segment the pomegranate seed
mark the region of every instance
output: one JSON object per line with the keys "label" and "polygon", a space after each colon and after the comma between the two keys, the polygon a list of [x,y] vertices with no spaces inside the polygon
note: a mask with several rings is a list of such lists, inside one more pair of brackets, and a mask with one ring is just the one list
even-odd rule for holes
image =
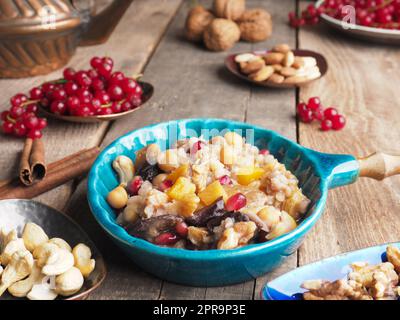
{"label": "pomegranate seed", "polygon": [[269,150],[267,149],[261,149],[259,152],[259,154],[263,155],[267,155],[270,154]]}
{"label": "pomegranate seed", "polygon": [[188,231],[188,225],[184,222],[180,222],[176,224],[175,229],[176,232],[180,237],[185,238],[187,237]]}
{"label": "pomegranate seed", "polygon": [[139,176],[137,176],[132,179],[132,181],[128,184],[127,188],[127,192],[128,190],[129,195],[134,196],[132,195],[137,195],[139,190],[143,183],[143,179]]}
{"label": "pomegranate seed", "polygon": [[325,109],[324,113],[324,117],[327,119],[332,119],[332,117],[336,116],[338,113],[337,109],[336,109],[332,107]]}
{"label": "pomegranate seed", "polygon": [[224,186],[225,185],[232,184],[232,181],[230,177],[226,175],[224,176],[223,176],[219,178],[218,179],[219,183]]}
{"label": "pomegranate seed", "polygon": [[245,196],[241,193],[236,193],[236,194],[230,197],[227,201],[225,206],[227,211],[237,211],[246,206],[247,200]]}
{"label": "pomegranate seed", "polygon": [[200,141],[197,141],[197,142],[193,144],[191,151],[192,156],[193,155],[196,154],[200,149],[201,151],[203,144],[204,146],[204,142]]}
{"label": "pomegranate seed", "polygon": [[312,110],[315,110],[321,107],[321,103],[320,98],[316,97],[313,97],[308,100],[307,107]]}
{"label": "pomegranate seed", "polygon": [[175,244],[178,240],[178,238],[175,234],[168,232],[166,232],[159,235],[154,239],[154,243],[158,245],[171,245]]}
{"label": "pomegranate seed", "polygon": [[173,184],[174,183],[170,180],[167,179],[165,180],[161,183],[159,189],[161,190],[159,191],[164,191],[170,188]]}
{"label": "pomegranate seed", "polygon": [[345,127],[346,121],[346,120],[344,116],[339,114],[337,115],[336,115],[331,118],[332,124],[332,128],[335,130],[340,130]]}
{"label": "pomegranate seed", "polygon": [[326,119],[321,122],[320,130],[321,129],[323,131],[328,131],[332,129],[332,121],[330,119]]}

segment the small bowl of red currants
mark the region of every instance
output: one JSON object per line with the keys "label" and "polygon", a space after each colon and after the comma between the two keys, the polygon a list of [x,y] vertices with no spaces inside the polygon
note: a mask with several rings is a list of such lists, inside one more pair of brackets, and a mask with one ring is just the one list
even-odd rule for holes
{"label": "small bowl of red currants", "polygon": [[400,44],[400,0],[320,0],[313,4],[309,4],[298,17],[294,12],[289,13],[290,26],[297,28],[307,25],[315,25],[322,21],[330,26],[335,28],[352,36],[376,42],[392,44]]}
{"label": "small bowl of red currants", "polygon": [[93,57],[90,61],[91,69],[74,71],[71,67],[63,70],[63,78],[47,82],[31,89],[28,95],[18,93],[10,99],[11,108],[1,114],[3,132],[20,137],[28,137],[34,139],[41,138],[43,129],[48,125],[46,119],[38,116],[39,111],[46,116],[73,122],[94,122],[114,120],[132,113],[137,110],[152,97],[154,90],[152,85],[127,76],[122,71],[113,71],[114,61],[108,57]]}

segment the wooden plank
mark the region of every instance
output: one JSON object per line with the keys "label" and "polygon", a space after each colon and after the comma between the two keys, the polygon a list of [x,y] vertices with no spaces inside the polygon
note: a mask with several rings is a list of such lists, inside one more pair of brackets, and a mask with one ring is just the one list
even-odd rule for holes
{"label": "wooden plank", "polygon": [[[162,282],[139,269],[112,243],[110,239],[102,230],[92,216],[86,200],[86,178],[79,185],[68,204],[66,212],[82,225],[100,249],[105,254],[108,270],[108,275],[103,286],[91,295],[89,299],[110,299],[111,295],[115,299],[158,299]],[[141,72],[146,63],[180,4],[180,0],[158,2],[158,1],[136,1],[132,4],[136,6],[128,21],[123,27],[130,35],[130,40],[126,41],[127,33],[124,37],[114,32],[115,36],[120,39],[114,43],[120,55],[118,60],[124,70],[129,70],[133,73]],[[114,124],[119,125],[120,120]],[[129,117],[128,122],[133,119]],[[120,33],[125,33],[121,29]]]}
{"label": "wooden plank", "polygon": [[[83,68],[88,68],[90,56],[99,55],[111,55],[115,61],[115,67],[125,72],[134,74],[140,72],[152,53],[170,20],[180,3],[180,0],[165,1],[161,2],[154,0],[135,0],[117,26],[109,40],[103,45],[79,48],[69,64],[76,69]],[[75,124],[49,120],[49,126],[44,132],[44,141],[46,148],[46,161],[51,162],[82,149],[99,144],[108,126],[106,123],[98,124]],[[21,140],[0,134],[0,142],[3,152],[0,162],[0,179],[6,179],[16,175],[20,151],[23,145]],[[28,92],[30,88],[45,81],[61,77],[62,71],[57,71],[45,76],[15,80],[0,80],[0,86],[2,93],[0,100],[1,111],[8,107],[8,99],[17,92]],[[71,182],[49,192],[36,199],[60,209],[64,208],[75,185]],[[68,138],[68,143],[63,142]]]}
{"label": "wooden plank", "polygon": [[[155,86],[155,94],[153,100],[144,108],[128,119],[123,119],[114,123],[108,132],[102,145],[106,145],[119,136],[134,129],[153,123],[174,119],[193,117],[219,117],[251,122],[274,129],[291,138],[296,139],[296,127],[293,115],[295,92],[291,90],[287,91],[277,91],[260,88],[252,88],[247,84],[232,77],[223,67],[223,60],[227,53],[218,53],[210,52],[201,47],[188,42],[184,39],[182,30],[188,7],[187,2],[180,10],[146,69],[144,79]],[[246,283],[233,286],[217,288],[194,288],[164,282],[159,299],[253,299],[255,282],[250,281]],[[272,12],[275,22],[275,30],[273,38],[256,46],[242,42],[236,45],[230,52],[249,51],[255,48],[264,48],[278,42],[287,42],[295,46],[295,33],[287,27],[285,13],[280,4],[271,1],[248,1],[248,7],[264,7]],[[292,258],[286,267],[295,267],[297,260]],[[294,8],[294,4],[289,0],[284,0],[287,8]],[[261,286],[267,278],[262,278],[257,287]],[[200,1],[208,7],[211,1]],[[133,292],[127,292],[126,297],[131,296]]]}
{"label": "wooden plank", "polygon": [[[377,45],[348,38],[325,27],[300,30],[299,39],[301,47],[318,51],[325,55],[329,63],[329,71],[325,77],[300,91],[300,99],[306,99],[311,96],[320,96],[325,106],[334,105],[347,116],[347,124],[343,131],[323,133],[314,126],[300,124],[300,142],[304,145],[324,152],[339,153],[349,153],[362,157],[378,150],[386,152],[399,152],[398,133],[396,129],[400,119],[398,108],[400,99],[397,93],[400,76],[395,70],[400,58],[400,52],[394,47]],[[353,185],[330,191],[326,212],[306,239],[300,251],[299,261],[300,265],[346,251],[397,240],[400,229],[398,218],[400,198],[400,177],[394,177],[381,182],[361,178]]]}

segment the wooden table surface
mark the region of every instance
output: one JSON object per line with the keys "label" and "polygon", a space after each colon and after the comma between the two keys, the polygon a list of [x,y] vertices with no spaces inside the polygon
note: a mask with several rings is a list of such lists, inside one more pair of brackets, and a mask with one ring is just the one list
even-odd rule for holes
{"label": "wooden table surface", "polygon": [[[144,73],[144,80],[154,84],[155,95],[149,104],[130,117],[107,124],[72,124],[50,120],[44,136],[48,163],[84,148],[97,145],[103,147],[122,134],[148,124],[174,119],[194,117],[220,117],[249,122],[274,130],[303,145],[323,152],[346,153],[363,156],[375,151],[400,152],[398,125],[400,121],[400,99],[397,93],[400,80],[400,50],[395,47],[376,45],[348,38],[323,26],[295,30],[288,27],[287,12],[306,6],[308,2],[288,0],[247,0],[248,7],[263,7],[272,13],[274,25],[273,36],[265,42],[254,44],[240,42],[230,51],[235,52],[266,48],[284,42],[296,47],[318,51],[327,57],[329,69],[325,77],[300,90],[277,90],[251,86],[234,78],[224,69],[223,61],[228,52],[214,53],[186,41],[183,36],[183,27],[190,1],[174,0],[134,0],[107,43],[99,46],[79,48],[69,65],[75,68],[87,68],[90,57],[94,55],[109,55],[114,58],[116,67],[129,74]],[[400,224],[398,217],[400,210],[400,177],[394,177],[381,182],[363,179],[350,186],[332,190],[329,195],[326,211],[298,251],[288,259],[286,263],[273,272],[252,281],[227,287],[207,288],[188,287],[165,282],[139,269],[112,243],[92,218],[86,199],[86,180],[72,181],[35,199],[68,213],[83,226],[104,254],[109,272],[104,284],[89,297],[93,299],[259,299],[260,288],[266,281],[294,268],[328,256],[373,245],[399,240]],[[324,104],[336,106],[345,113],[348,121],[346,128],[339,132],[320,132],[316,126],[297,123],[295,116],[295,105],[300,100],[306,100],[311,96],[320,96]],[[14,176],[23,144],[21,140],[0,135],[0,180]],[[0,80],[0,110],[8,108],[8,99],[17,92],[24,92],[46,80],[60,77],[61,70],[46,76],[19,80]],[[211,1],[199,1],[207,6]]]}

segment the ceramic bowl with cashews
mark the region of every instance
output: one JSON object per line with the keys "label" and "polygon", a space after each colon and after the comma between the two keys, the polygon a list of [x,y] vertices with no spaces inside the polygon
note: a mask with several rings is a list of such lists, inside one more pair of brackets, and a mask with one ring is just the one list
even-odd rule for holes
{"label": "ceramic bowl with cashews", "polygon": [[296,49],[292,50],[288,44],[278,44],[270,50],[240,53],[228,56],[225,61],[227,68],[233,73],[243,79],[263,86],[280,87],[294,87],[303,85],[320,78],[327,72],[327,62],[323,56],[313,51]]}
{"label": "ceramic bowl with cashews", "polygon": [[65,297],[69,297],[77,293],[82,287],[85,281],[95,268],[96,262],[92,257],[91,249],[85,243],[80,243],[72,247],[64,239],[55,237],[51,239],[39,225],[31,222],[25,224],[20,237],[15,229],[5,231],[4,229],[0,230],[0,296],[7,292],[15,297],[22,298],[27,298],[31,300],[55,300],[58,296]]}

